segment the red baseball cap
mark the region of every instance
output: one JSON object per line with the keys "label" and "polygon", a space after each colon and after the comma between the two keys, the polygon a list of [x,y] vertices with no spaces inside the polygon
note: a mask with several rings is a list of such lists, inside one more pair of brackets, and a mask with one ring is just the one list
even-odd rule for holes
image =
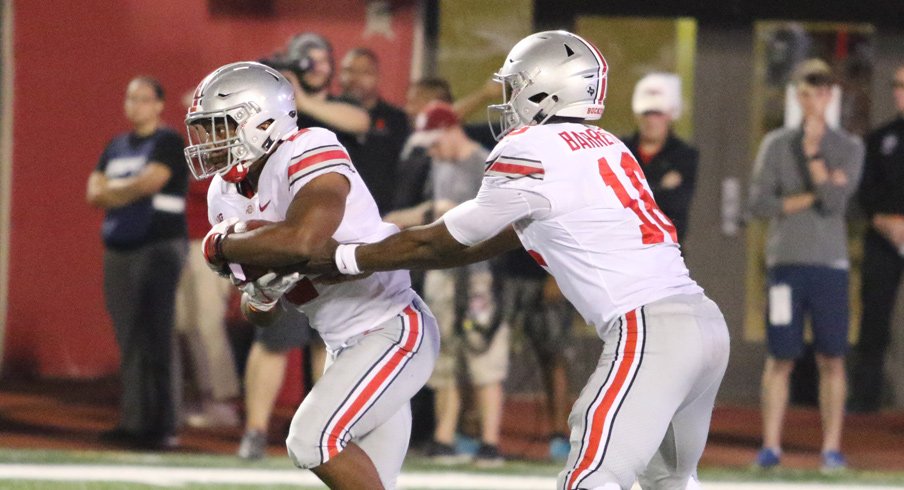
{"label": "red baseball cap", "polygon": [[417,116],[415,122],[415,131],[428,131],[447,128],[460,125],[460,119],[450,104],[442,101],[432,101],[426,105],[422,111]]}

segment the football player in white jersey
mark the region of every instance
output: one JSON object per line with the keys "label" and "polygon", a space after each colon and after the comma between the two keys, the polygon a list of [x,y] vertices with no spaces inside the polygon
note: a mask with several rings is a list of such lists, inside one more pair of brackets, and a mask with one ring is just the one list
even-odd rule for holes
{"label": "football player in white jersey", "polygon": [[[326,343],[329,355],[325,372],[295,413],[287,440],[288,453],[296,466],[310,469],[329,486],[338,489],[393,489],[406,452],[411,425],[409,399],[424,385],[434,366],[440,340],[433,315],[411,289],[407,271],[377,273],[363,279],[330,284],[313,282],[295,272],[272,272],[250,278],[249,270],[265,271],[281,265],[304,262],[310,254],[331,240],[363,242],[377,241],[397,231],[396,226],[381,222],[376,204],[333,132],[320,128],[296,129],[294,93],[291,84],[278,72],[257,62],[240,62],[223,66],[206,77],[199,85],[186,118],[190,144],[184,153],[195,178],[214,177],[208,191],[208,210],[213,228],[204,240],[204,252],[209,264],[241,285],[243,311],[252,322],[266,325],[287,306],[302,310]],[[273,222],[256,228],[240,223],[254,219]]]}
{"label": "football player in white jersey", "polygon": [[674,226],[658,208],[638,163],[623,143],[607,131],[583,123],[602,116],[608,68],[601,53],[583,38],[561,30],[528,35],[511,50],[495,79],[503,84],[503,104],[489,107],[500,115],[498,143],[487,160],[484,180],[476,198],[457,206],[432,225],[411,228],[375,244],[342,244],[308,264],[310,270],[328,270],[327,261],[344,274],[414,268],[448,267],[483,259],[521,245],[555,277],[563,293],[605,342],[602,357],[569,416],[571,452],[557,484],[560,489],[628,489],[637,478],[645,489],[684,489],[698,486],[693,477],[706,440],[713,404],[728,361],[729,333],[720,310],[690,277],[680,252]]}

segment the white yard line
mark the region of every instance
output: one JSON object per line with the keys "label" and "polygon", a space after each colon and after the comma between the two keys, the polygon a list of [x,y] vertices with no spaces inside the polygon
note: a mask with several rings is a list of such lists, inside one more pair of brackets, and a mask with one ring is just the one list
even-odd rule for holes
{"label": "white yard line", "polygon": [[[278,485],[299,485],[318,486],[319,480],[310,472],[297,470],[210,468],[98,465],[0,464],[0,480],[77,481],[127,482],[166,486],[182,485],[191,483],[214,484]],[[452,489],[459,490],[547,490],[555,488],[555,477],[480,474],[463,472],[408,472],[401,475],[398,482],[400,488]],[[866,490],[901,490],[902,487],[854,485],[835,485],[816,483],[726,482],[704,482],[705,490],[810,490],[823,489]]]}

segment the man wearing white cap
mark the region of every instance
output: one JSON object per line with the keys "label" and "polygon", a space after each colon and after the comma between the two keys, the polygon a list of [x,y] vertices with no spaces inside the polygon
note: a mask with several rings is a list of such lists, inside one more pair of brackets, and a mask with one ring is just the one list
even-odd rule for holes
{"label": "man wearing white cap", "polygon": [[632,102],[632,109],[637,119],[638,129],[634,134],[623,139],[625,144],[638,159],[658,205],[676,227],[679,240],[682,244],[687,231],[689,210],[695,186],[698,157],[698,151],[674,135],[671,125],[681,115],[681,82],[677,75],[665,73],[651,73],[641,79],[635,87]]}

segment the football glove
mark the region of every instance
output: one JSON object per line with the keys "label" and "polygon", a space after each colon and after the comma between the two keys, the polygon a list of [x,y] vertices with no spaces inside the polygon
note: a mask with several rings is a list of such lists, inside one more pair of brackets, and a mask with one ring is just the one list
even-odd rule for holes
{"label": "football glove", "polygon": [[279,275],[275,272],[269,272],[256,280],[246,282],[238,286],[248,298],[247,304],[255,310],[263,312],[270,311],[278,302],[279,298],[294,287],[303,277],[301,273],[296,272],[283,275]]}
{"label": "football glove", "polygon": [[230,273],[228,265],[222,252],[222,242],[224,238],[234,231],[234,226],[240,219],[232,217],[214,225],[204,238],[202,244],[202,250],[207,265],[216,273],[224,277],[229,277]]}

